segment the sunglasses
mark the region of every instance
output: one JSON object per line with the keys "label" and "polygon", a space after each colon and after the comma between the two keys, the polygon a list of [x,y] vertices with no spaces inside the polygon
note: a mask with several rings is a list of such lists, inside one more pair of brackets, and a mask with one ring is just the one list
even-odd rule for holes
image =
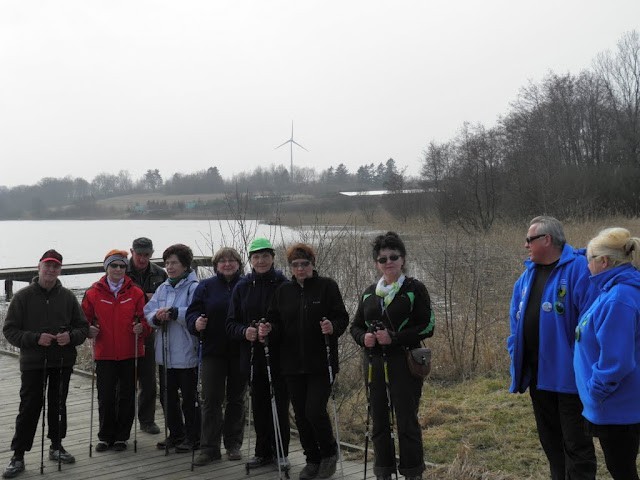
{"label": "sunglasses", "polygon": [[392,254],[394,255],[390,255],[387,257],[381,257],[377,258],[377,262],[381,264],[383,264],[387,263],[388,260],[393,262],[398,260],[400,257],[400,255],[398,255]]}
{"label": "sunglasses", "polygon": [[124,264],[116,264],[113,263],[109,264],[110,269],[111,268],[118,269],[125,269],[126,267],[126,265]]}
{"label": "sunglasses", "polygon": [[542,237],[546,236],[548,234],[539,234],[537,235],[525,238],[526,245],[531,243],[535,240]]}
{"label": "sunglasses", "polygon": [[290,263],[291,268],[295,269],[298,268],[306,268],[312,263],[308,260],[303,260],[301,261],[294,261]]}

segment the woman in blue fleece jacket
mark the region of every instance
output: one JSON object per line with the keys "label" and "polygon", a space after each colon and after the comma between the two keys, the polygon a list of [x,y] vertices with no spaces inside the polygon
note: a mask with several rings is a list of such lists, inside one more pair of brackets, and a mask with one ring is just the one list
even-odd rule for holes
{"label": "woman in blue fleece jacket", "polygon": [[583,415],[586,419],[586,428],[591,435],[599,437],[608,469],[614,479],[639,480],[636,462],[640,440],[640,273],[636,268],[640,263],[640,239],[631,236],[628,230],[621,228],[610,228],[602,231],[590,241],[587,250],[592,283],[595,290],[595,300],[580,318],[575,335],[574,366],[579,394],[584,406]]}

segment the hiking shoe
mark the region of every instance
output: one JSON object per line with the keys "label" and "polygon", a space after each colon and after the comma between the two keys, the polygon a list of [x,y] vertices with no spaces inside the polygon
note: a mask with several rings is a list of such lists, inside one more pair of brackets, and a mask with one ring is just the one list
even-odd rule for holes
{"label": "hiking shoe", "polygon": [[2,476],[4,478],[13,478],[15,477],[25,470],[25,464],[23,456],[19,458],[14,455],[11,459],[8,465],[5,469]]}
{"label": "hiking shoe", "polygon": [[319,466],[318,473],[318,478],[328,478],[332,476],[336,471],[337,455],[333,455],[326,458],[321,459],[321,462]]}
{"label": "hiking shoe", "polygon": [[175,449],[176,453],[186,453],[199,449],[199,442],[193,442],[189,440],[186,439],[181,442],[175,446]]}
{"label": "hiking shoe", "polygon": [[171,437],[169,437],[165,440],[161,441],[156,444],[156,447],[161,450],[165,449],[166,446],[170,449],[175,447],[180,444],[185,440],[183,439],[174,439]]}
{"label": "hiking shoe", "polygon": [[409,476],[405,476],[405,480],[422,480],[422,475],[420,474],[421,475]]}
{"label": "hiking shoe", "polygon": [[230,461],[235,461],[240,460],[242,459],[242,455],[239,447],[233,447],[226,450],[228,451],[226,452],[227,456]]}
{"label": "hiking shoe", "polygon": [[272,457],[268,457],[254,456],[247,462],[246,467],[250,469],[257,468],[271,464],[272,464],[273,460],[273,458]]}
{"label": "hiking shoe", "polygon": [[158,426],[155,422],[151,422],[149,423],[141,423],[140,426],[141,431],[145,432],[146,433],[154,435],[160,433],[160,430]]}
{"label": "hiking shoe", "polygon": [[113,445],[113,450],[117,452],[121,452],[126,450],[127,448],[127,442],[125,441],[115,441]]}
{"label": "hiking shoe", "polygon": [[100,441],[96,444],[95,451],[98,452],[103,452],[109,450],[110,447],[108,443],[104,441]]}
{"label": "hiking shoe", "polygon": [[318,474],[320,468],[320,464],[312,463],[307,463],[305,467],[302,470],[299,475],[299,480],[310,480],[315,478]]}
{"label": "hiking shoe", "polygon": [[66,464],[71,464],[76,462],[74,456],[69,453],[61,445],[59,449],[55,449],[52,445],[49,450],[49,459],[55,461],[61,460],[59,462]]}
{"label": "hiking shoe", "polygon": [[290,468],[290,463],[287,457],[283,457],[281,458],[274,458],[274,459],[273,463],[278,467],[278,465],[280,469],[287,470]]}
{"label": "hiking shoe", "polygon": [[391,480],[391,475],[376,475],[376,480]]}
{"label": "hiking shoe", "polygon": [[207,465],[213,462],[221,459],[220,453],[216,454],[212,454],[205,452],[200,452],[194,461],[194,466],[202,466]]}

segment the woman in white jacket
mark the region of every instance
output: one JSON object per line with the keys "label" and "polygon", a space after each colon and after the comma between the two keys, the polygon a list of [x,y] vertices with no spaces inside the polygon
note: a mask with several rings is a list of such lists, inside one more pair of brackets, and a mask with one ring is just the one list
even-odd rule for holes
{"label": "woman in white jacket", "polygon": [[[198,372],[198,341],[187,329],[185,316],[198,282],[196,273],[191,269],[193,254],[188,246],[181,244],[174,244],[162,252],[168,279],[160,285],[143,310],[149,324],[154,328],[160,330],[155,339],[156,361],[159,367],[161,402],[165,415],[165,421],[170,433],[164,441],[157,444],[158,449],[173,448],[179,453],[191,452],[198,444],[200,436],[200,412],[196,402]],[[181,405],[179,391],[182,398]]]}

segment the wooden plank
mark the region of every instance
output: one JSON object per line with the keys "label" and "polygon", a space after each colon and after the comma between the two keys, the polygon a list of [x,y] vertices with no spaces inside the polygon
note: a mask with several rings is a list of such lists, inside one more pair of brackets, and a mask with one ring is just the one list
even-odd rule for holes
{"label": "wooden plank", "polygon": [[[98,426],[97,398],[95,402],[93,437],[94,453],[89,457],[90,408],[91,396],[91,378],[73,374],[71,381],[67,405],[69,426],[67,436],[63,443],[66,449],[76,457],[76,463],[72,465],[62,465],[62,471],[58,473],[56,462],[48,460],[49,440],[45,438],[45,472],[48,478],[71,480],[93,480],[122,479],[143,480],[160,478],[170,480],[223,478],[227,480],[237,480],[246,479],[257,480],[278,479],[278,472],[274,465],[250,471],[250,475],[245,474],[244,457],[242,461],[228,461],[223,455],[223,460],[203,467],[197,467],[191,472],[191,453],[179,454],[172,452],[167,456],[156,448],[156,443],[163,439],[163,435],[150,435],[137,430],[138,453],[133,452],[134,433],[132,428],[128,451],[122,452],[109,451],[101,453],[95,452]],[[5,467],[11,456],[10,444],[15,428],[15,420],[19,404],[20,373],[18,359],[14,356],[0,354],[0,445],[0,469]],[[41,426],[39,423],[33,449],[25,454],[26,470],[19,478],[29,479],[42,478],[39,473],[40,458]],[[297,437],[291,437],[289,459],[292,465],[290,475],[295,480],[306,462]],[[344,460],[345,480],[361,480],[363,476],[363,463]],[[164,427],[161,408],[158,404],[157,422],[162,431]],[[251,446],[255,446],[255,437],[252,431]],[[242,451],[243,457],[247,455],[245,437],[245,447]],[[370,467],[367,478],[374,478]],[[340,478],[339,466],[334,478]]]}

